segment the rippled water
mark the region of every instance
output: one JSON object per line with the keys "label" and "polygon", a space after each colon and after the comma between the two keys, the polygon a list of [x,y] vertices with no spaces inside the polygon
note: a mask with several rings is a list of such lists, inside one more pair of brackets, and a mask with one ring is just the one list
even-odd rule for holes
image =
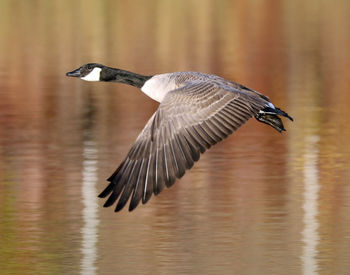
{"label": "rippled water", "polygon": [[[25,1],[5,0],[0,3],[0,274],[255,274],[349,274],[350,266],[350,94],[349,62],[350,58],[350,4],[346,1],[200,1],[136,1]],[[190,70],[214,73],[246,85],[269,96],[276,106],[283,108],[295,118],[295,123],[285,122],[287,132],[280,134],[252,119],[232,136],[203,155],[195,167],[173,186],[134,211],[116,213],[110,208],[105,209],[97,194],[105,187],[106,179],[123,159],[136,137],[158,105],[135,88],[113,83],[89,83],[65,77],[65,73],[86,62],[97,62],[145,74]]]}

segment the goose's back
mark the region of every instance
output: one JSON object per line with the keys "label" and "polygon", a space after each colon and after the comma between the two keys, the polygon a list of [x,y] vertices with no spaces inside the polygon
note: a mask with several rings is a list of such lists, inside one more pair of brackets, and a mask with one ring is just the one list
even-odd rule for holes
{"label": "goose's back", "polygon": [[183,87],[189,83],[198,81],[216,83],[220,87],[224,88],[225,90],[235,92],[246,93],[254,96],[258,96],[268,101],[270,100],[265,96],[257,92],[242,85],[225,79],[216,75],[203,73],[199,72],[181,72],[167,73],[156,75],[149,79],[144,85],[141,89],[143,92],[156,101],[161,102],[168,92]]}

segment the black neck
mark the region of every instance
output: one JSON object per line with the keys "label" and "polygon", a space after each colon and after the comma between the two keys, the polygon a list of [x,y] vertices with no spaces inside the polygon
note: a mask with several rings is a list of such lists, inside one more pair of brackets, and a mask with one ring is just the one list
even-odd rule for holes
{"label": "black neck", "polygon": [[114,82],[118,82],[134,86],[140,88],[143,86],[146,81],[152,77],[153,76],[147,76],[141,75],[127,71],[119,69],[116,69],[108,67],[104,67],[101,72],[101,80],[103,81]]}

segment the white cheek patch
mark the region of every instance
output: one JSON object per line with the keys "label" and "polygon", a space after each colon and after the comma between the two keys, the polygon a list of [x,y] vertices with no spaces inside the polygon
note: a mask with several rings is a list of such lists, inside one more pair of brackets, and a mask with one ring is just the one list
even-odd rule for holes
{"label": "white cheek patch", "polygon": [[100,81],[100,73],[102,69],[97,67],[95,67],[90,73],[85,76],[80,79],[82,79],[86,81]]}

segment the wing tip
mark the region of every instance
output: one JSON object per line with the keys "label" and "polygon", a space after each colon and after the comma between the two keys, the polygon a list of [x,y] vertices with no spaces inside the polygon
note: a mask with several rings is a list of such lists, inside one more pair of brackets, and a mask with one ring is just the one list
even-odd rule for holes
{"label": "wing tip", "polygon": [[108,196],[113,190],[114,184],[112,181],[111,183],[109,183],[107,187],[97,196],[100,198],[104,198]]}
{"label": "wing tip", "polygon": [[131,212],[135,209],[136,209],[139,203],[139,201],[134,201],[136,202],[131,201],[129,205],[128,211]]}
{"label": "wing tip", "polygon": [[112,206],[114,204],[115,200],[109,200],[109,199],[104,203],[103,207],[106,207],[104,208]]}
{"label": "wing tip", "polygon": [[118,203],[114,211],[114,212],[118,212],[122,210],[124,208],[125,204],[120,204],[118,201]]}

